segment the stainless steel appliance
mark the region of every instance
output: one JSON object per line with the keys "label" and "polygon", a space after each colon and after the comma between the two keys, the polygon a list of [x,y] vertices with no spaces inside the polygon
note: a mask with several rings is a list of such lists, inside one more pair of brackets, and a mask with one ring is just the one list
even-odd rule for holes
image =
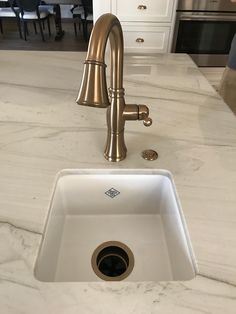
{"label": "stainless steel appliance", "polygon": [[181,53],[188,53],[199,66],[225,66],[233,37],[236,32],[236,3],[233,3],[229,0],[179,0],[177,11],[177,15],[172,51]]}

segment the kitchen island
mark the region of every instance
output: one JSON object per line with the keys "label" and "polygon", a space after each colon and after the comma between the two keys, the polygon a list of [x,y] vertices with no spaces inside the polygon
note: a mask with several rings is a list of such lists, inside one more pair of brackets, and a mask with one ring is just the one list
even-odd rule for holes
{"label": "kitchen island", "polygon": [[[169,54],[144,56],[125,55],[124,83],[127,103],[143,103],[149,106],[154,125],[146,129],[139,121],[127,122],[125,134],[128,151],[126,159],[118,163],[111,163],[102,158],[106,136],[106,119],[105,110],[78,106],[75,104],[83,68],[84,53],[64,52],[50,52],[0,51],[0,96],[1,115],[0,158],[0,313],[7,314],[70,314],[74,313],[89,314],[111,314],[190,313],[235,314],[236,305],[236,118],[199,71],[188,56]],[[180,198],[200,272],[195,279],[185,282],[149,282],[131,283],[126,281],[118,283],[46,283],[37,281],[32,274],[46,220],[55,177],[58,171],[65,168],[104,168],[108,169],[131,168],[149,168],[166,169],[172,172]],[[157,161],[147,161],[141,158],[141,151],[151,148],[160,153]]]}

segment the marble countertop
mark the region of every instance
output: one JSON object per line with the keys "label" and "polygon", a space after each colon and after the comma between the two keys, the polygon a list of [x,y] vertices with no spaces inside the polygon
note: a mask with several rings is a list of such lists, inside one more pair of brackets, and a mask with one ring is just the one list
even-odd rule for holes
{"label": "marble countertop", "polygon": [[[127,103],[147,103],[154,123],[150,128],[145,128],[141,122],[126,122],[127,159],[119,163],[109,163],[102,157],[106,135],[105,110],[76,106],[75,99],[79,88],[85,53],[51,52],[0,51],[0,239],[0,314],[63,314],[86,313],[107,314],[195,313],[234,314],[236,306],[236,118],[202,75],[187,55],[177,55],[125,56],[124,84]],[[198,263],[199,273],[195,279],[186,282],[96,283],[42,283],[33,278],[33,269],[46,219],[55,175],[64,168],[165,168],[173,173]],[[145,161],[140,156],[141,151],[147,148],[156,149],[160,158],[152,162]]]}

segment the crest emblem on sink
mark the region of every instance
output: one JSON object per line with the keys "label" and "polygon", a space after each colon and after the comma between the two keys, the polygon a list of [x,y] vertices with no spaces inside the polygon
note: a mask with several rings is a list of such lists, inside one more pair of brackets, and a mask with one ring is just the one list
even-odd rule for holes
{"label": "crest emblem on sink", "polygon": [[121,193],[119,191],[114,188],[113,188],[109,189],[109,190],[105,192],[105,194],[112,198],[113,198],[119,195]]}

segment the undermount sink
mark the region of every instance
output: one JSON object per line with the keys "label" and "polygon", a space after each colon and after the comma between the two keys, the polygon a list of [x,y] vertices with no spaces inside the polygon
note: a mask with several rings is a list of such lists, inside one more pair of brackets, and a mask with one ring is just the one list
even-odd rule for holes
{"label": "undermount sink", "polygon": [[54,282],[97,281],[108,280],[144,281],[160,281],[189,280],[195,277],[197,270],[193,252],[183,214],[171,174],[164,170],[124,170],[63,170],[58,174],[52,198],[47,222],[35,269],[35,276],[39,281]]}

